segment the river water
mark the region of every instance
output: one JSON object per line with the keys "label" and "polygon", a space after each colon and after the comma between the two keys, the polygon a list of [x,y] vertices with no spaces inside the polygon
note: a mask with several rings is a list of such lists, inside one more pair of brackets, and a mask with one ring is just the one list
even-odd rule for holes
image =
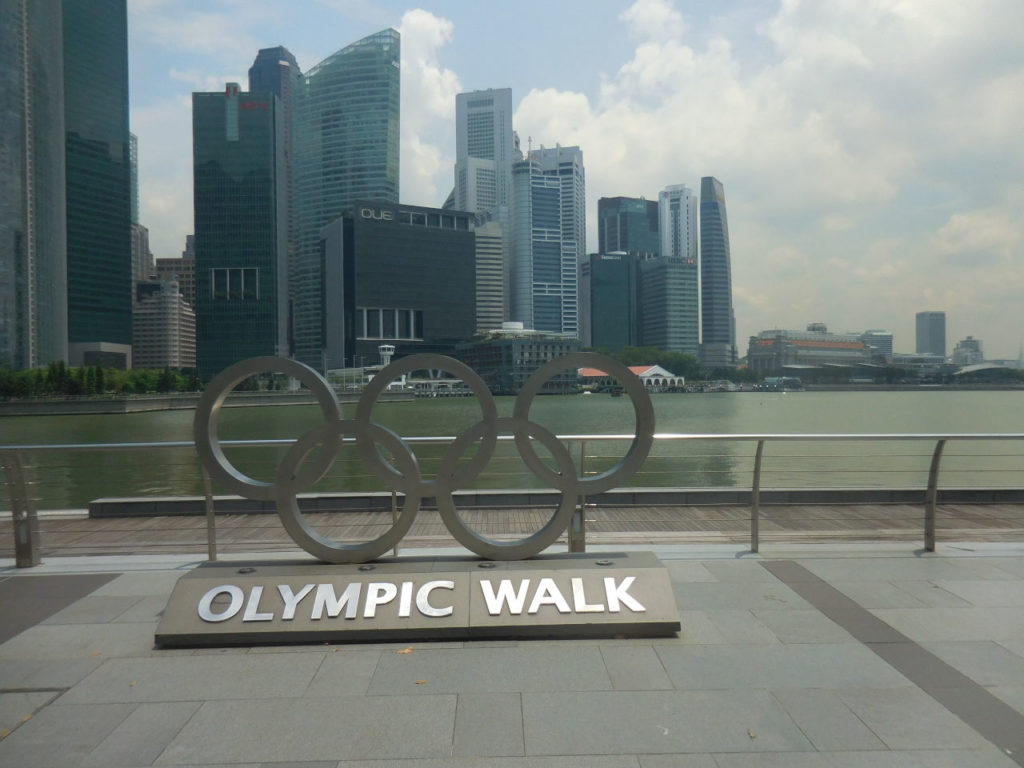
{"label": "river water", "polygon": [[[653,395],[657,433],[697,434],[956,433],[1024,433],[1024,391],[927,391],[905,392],[754,392]],[[83,508],[93,498],[116,496],[189,495],[201,493],[202,483],[193,448],[26,454],[41,509]],[[934,441],[894,441],[768,442],[765,450],[763,487],[924,487]],[[62,416],[0,417],[0,445],[190,441],[194,411],[163,411],[137,414]],[[645,487],[750,487],[755,442],[658,440],[642,470],[629,483]],[[540,396],[532,405],[529,418],[559,435],[633,434],[633,410],[628,396]],[[1024,441],[951,442],[944,451],[942,481],[943,487],[1024,487]],[[373,418],[404,436],[456,435],[479,420],[481,410],[473,397],[384,403],[376,405]],[[224,440],[298,437],[322,421],[317,406],[268,406],[224,409],[219,433]],[[504,442],[476,487],[542,487],[522,464],[513,444]],[[354,451],[342,453],[317,490],[382,490]],[[586,471],[603,471],[624,454],[629,442],[570,442],[569,447],[578,467],[582,452]],[[284,449],[235,449],[227,453],[243,472],[271,482]],[[425,477],[435,471],[442,447],[418,445],[414,449]],[[498,398],[499,414],[511,415],[515,398]],[[345,405],[343,416],[353,417],[355,405]],[[0,506],[9,509],[5,491]]]}

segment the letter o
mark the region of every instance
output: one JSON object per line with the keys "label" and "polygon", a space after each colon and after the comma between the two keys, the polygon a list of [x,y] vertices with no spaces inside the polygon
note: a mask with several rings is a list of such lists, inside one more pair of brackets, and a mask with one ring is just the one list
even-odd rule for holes
{"label": "letter o", "polygon": [[[223,585],[211,589],[203,595],[198,604],[198,614],[201,619],[208,622],[220,622],[228,620],[236,615],[241,610],[244,600],[244,594],[240,587],[233,585]],[[215,613],[212,608],[213,601],[221,594],[230,595],[231,601],[226,610],[220,613]]]}

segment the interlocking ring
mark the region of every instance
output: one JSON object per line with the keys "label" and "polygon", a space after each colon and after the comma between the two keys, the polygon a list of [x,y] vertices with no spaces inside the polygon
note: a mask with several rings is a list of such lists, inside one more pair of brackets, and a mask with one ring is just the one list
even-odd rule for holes
{"label": "interlocking ring", "polygon": [[[626,481],[643,464],[653,443],[654,409],[643,383],[624,365],[607,356],[594,353],[574,353],[556,359],[539,368],[528,381],[515,401],[512,417],[498,417],[495,400],[478,373],[451,357],[433,354],[410,355],[386,366],[367,386],[358,400],[355,419],[342,419],[340,407],[331,387],[316,371],[296,361],[273,357],[254,357],[231,366],[214,379],[198,403],[193,427],[197,452],[210,475],[238,495],[257,500],[274,500],[283,526],[297,544],[317,558],[330,563],[361,563],[379,557],[398,543],[410,529],[423,497],[435,497],[442,520],[457,541],[479,556],[496,560],[516,560],[532,557],[556,541],[569,524],[578,497],[607,490]],[[618,380],[632,400],[636,424],[635,437],[625,457],[609,470],[592,477],[579,477],[568,450],[552,432],[528,419],[533,399],[557,372],[582,367],[600,368]],[[260,482],[239,471],[225,458],[217,432],[218,413],[229,393],[246,377],[263,373],[284,373],[300,380],[316,396],[325,421],[295,441],[280,464],[274,483]],[[447,371],[461,379],[477,397],[483,418],[459,434],[444,453],[435,479],[423,479],[414,453],[399,435],[372,420],[372,409],[386,386],[400,375],[427,368]],[[511,433],[524,462],[536,475],[561,493],[561,500],[547,523],[534,533],[519,540],[492,540],[466,526],[455,506],[454,491],[473,482],[492,459],[499,432]],[[331,468],[344,436],[354,437],[365,462],[386,488],[405,495],[402,508],[392,527],[374,540],[353,544],[336,542],[315,531],[302,516],[297,495],[310,489]],[[557,471],[547,466],[534,451],[533,440],[542,443],[557,464]],[[480,443],[474,456],[459,467],[460,458],[473,443]],[[392,455],[394,465],[383,455],[382,448]]]}

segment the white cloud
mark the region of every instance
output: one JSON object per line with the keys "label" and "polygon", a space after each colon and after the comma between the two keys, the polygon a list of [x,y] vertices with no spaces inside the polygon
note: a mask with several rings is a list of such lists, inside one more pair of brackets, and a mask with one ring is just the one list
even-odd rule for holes
{"label": "white cloud", "polygon": [[401,198],[404,202],[438,207],[451,188],[454,159],[454,136],[455,96],[461,89],[460,81],[453,71],[442,66],[437,53],[453,39],[454,27],[451,21],[419,9],[406,12],[398,29],[402,37],[401,131],[402,139]]}

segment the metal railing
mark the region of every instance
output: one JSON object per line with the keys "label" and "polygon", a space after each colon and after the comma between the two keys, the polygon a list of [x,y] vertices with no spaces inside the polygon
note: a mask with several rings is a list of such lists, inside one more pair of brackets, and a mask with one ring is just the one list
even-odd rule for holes
{"label": "metal railing", "polygon": [[[749,485],[730,485],[734,488],[748,488],[750,493],[749,549],[757,553],[761,542],[762,496],[767,461],[794,459],[797,466],[810,460],[864,458],[864,453],[812,454],[777,453],[766,449],[770,446],[810,443],[817,449],[821,444],[873,443],[891,448],[894,444],[917,443],[926,446],[925,453],[880,453],[881,460],[891,462],[894,457],[927,462],[927,473],[915,487],[924,492],[923,546],[926,551],[936,550],[936,517],[944,459],[950,460],[949,444],[965,446],[984,442],[1024,444],[1024,433],[946,434],[690,434],[656,433],[655,446],[718,443],[740,443],[754,446]],[[46,484],[31,480],[31,460],[44,455],[74,455],[90,452],[137,452],[149,450],[195,450],[192,441],[168,441],[94,444],[0,445],[0,462],[4,467],[14,531],[15,555],[17,567],[30,567],[39,563],[39,533],[36,488]],[[580,475],[597,474],[609,460],[608,454],[587,453],[596,444],[631,441],[633,435],[559,435],[578,457]],[[206,499],[207,550],[211,561],[217,558],[216,515],[212,483],[203,470],[201,495]],[[1005,488],[1024,489],[1024,454],[1015,447],[1016,453],[982,454],[958,454],[985,463],[997,457],[1009,461],[1015,482]],[[585,547],[585,499],[579,499],[578,513],[567,531],[570,548],[581,552]],[[291,439],[222,441],[225,449],[286,448],[295,443]],[[724,454],[699,454],[650,457],[670,467],[694,458],[744,458],[728,452]],[[405,437],[410,446],[451,444],[454,437]],[[890,472],[918,475],[916,467],[871,470],[872,474]],[[726,461],[726,469],[701,471],[728,473],[731,484],[738,472]],[[791,467],[776,472],[781,476],[792,477],[805,469]],[[843,486],[813,485],[804,487],[826,490]],[[830,474],[866,470],[838,468]],[[512,440],[512,436],[500,436],[502,443]]]}

